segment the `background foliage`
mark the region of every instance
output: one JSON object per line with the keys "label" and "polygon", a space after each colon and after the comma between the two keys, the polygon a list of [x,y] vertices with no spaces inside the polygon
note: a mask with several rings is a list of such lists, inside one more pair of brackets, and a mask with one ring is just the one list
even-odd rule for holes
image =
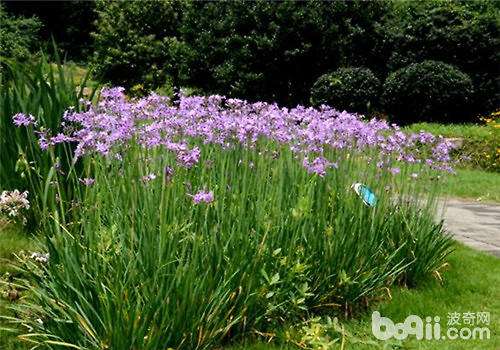
{"label": "background foliage", "polygon": [[8,57],[23,60],[27,59],[36,46],[36,43],[41,26],[41,22],[36,18],[29,18],[10,16],[5,10],[2,4],[0,4],[0,57]]}
{"label": "background foliage", "polygon": [[[197,2],[190,0],[157,0],[145,2],[104,1],[88,2],[75,0],[58,3],[40,2],[26,6],[13,2],[6,2],[7,9],[16,15],[37,16],[43,21],[41,36],[46,39],[53,35],[70,57],[90,61],[100,79],[132,90],[135,95],[159,88],[172,93],[172,86],[194,88],[197,93],[210,94],[214,93],[252,100],[277,102],[283,105],[309,104],[313,86],[320,76],[344,67],[367,67],[382,83],[394,71],[429,59],[451,64],[471,78],[474,89],[468,103],[467,119],[473,121],[476,115],[493,111],[500,105],[499,58],[500,46],[499,23],[500,3],[488,0],[470,2],[433,0],[415,2],[389,1],[364,2],[360,1],[308,2],[284,1],[280,2],[252,1]],[[346,105],[354,112],[366,112],[366,104],[377,105],[377,112],[385,112],[396,120],[418,121],[422,115],[408,116],[409,109],[395,111],[369,96],[358,96],[361,100],[355,106],[350,102],[351,96],[331,100],[341,108]],[[427,100],[416,100],[424,112],[439,113]],[[442,121],[456,122],[455,109],[445,110]]]}
{"label": "background foliage", "polygon": [[[180,54],[186,53],[184,49],[185,45],[179,41],[180,20],[183,4],[177,1],[118,2],[96,1],[96,7],[99,17],[97,32],[93,34],[96,50],[92,60],[97,74],[105,80],[129,88],[140,83],[147,88],[152,88],[167,84],[166,82],[178,84],[178,75],[184,62]],[[189,56],[184,55],[184,61]]]}
{"label": "background foliage", "polygon": [[[41,46],[47,46],[51,49],[51,39],[54,38],[58,44],[59,49],[70,59],[80,61],[85,61],[90,54],[93,48],[90,34],[94,29],[94,22],[97,18],[94,1],[76,0],[68,1],[2,1],[5,5],[6,10],[10,13],[17,16],[32,17],[36,17],[41,25],[39,36],[42,39]],[[37,43],[39,47],[41,43]]]}
{"label": "background foliage", "polygon": [[383,15],[387,3],[379,2],[296,2],[292,1],[276,2],[259,1],[247,3],[241,2],[193,3],[188,6],[183,23],[183,38],[194,51],[194,69],[190,74],[188,82],[212,93],[221,93],[256,100],[276,101],[282,104],[294,105],[298,103],[307,103],[309,99],[309,90],[318,77],[328,71],[347,64],[362,65],[370,61],[370,52],[373,52],[376,33],[377,18]]}
{"label": "background foliage", "polygon": [[385,53],[385,59],[388,71],[393,71],[413,63],[431,59],[453,64],[472,78],[474,85],[475,93],[473,101],[475,110],[479,112],[491,111],[499,106],[499,70],[500,36],[498,19],[500,3],[496,1],[444,1],[429,0],[410,2],[394,2],[393,10],[387,13],[381,29],[385,39],[381,42],[380,51]]}

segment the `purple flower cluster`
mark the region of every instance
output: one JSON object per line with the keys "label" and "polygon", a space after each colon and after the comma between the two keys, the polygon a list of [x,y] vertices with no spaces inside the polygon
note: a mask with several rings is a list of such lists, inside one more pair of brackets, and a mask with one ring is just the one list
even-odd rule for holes
{"label": "purple flower cluster", "polygon": [[92,186],[95,182],[95,179],[91,178],[82,178],[84,179],[79,179],[79,180],[83,185],[88,187]]}
{"label": "purple flower cluster", "polygon": [[199,192],[193,195],[192,196],[194,205],[195,204],[206,203],[208,204],[214,201],[214,195],[212,191],[207,192],[205,191],[199,191]]}
{"label": "purple flower cluster", "polygon": [[[174,152],[179,165],[189,169],[200,161],[200,149],[193,146],[193,141],[219,145],[224,149],[237,145],[252,148],[262,139],[288,147],[303,161],[303,165],[309,172],[324,176],[328,169],[335,168],[339,159],[327,159],[328,150],[347,150],[344,154],[376,150],[372,154],[377,154],[377,159],[371,159],[381,168],[397,172],[391,163],[395,160],[411,163],[427,164],[436,169],[451,170],[449,152],[453,145],[444,139],[425,132],[410,134],[403,132],[395,125],[376,119],[365,121],[359,116],[324,106],[319,109],[298,106],[294,108],[282,108],[275,104],[260,102],[252,103],[242,100],[215,95],[207,97],[197,96],[179,96],[179,101],[173,103],[166,97],[153,94],[141,99],[127,99],[121,87],[101,90],[101,100],[95,105],[82,100],[85,109],[82,113],[70,108],[64,115],[64,133],[52,136],[40,131],[40,145],[45,148],[59,143],[68,142],[76,143],[75,157],[81,157],[89,153],[115,156],[129,146],[132,140],[145,148],[163,147],[166,151]],[[14,121],[19,125],[26,125],[35,119],[25,116],[16,115]],[[431,150],[425,153],[422,149]]]}
{"label": "purple flower cluster", "polygon": [[200,156],[200,151],[198,147],[195,147],[191,150],[180,150],[177,154],[177,160],[178,164],[188,169],[192,167],[196,164],[198,163]]}
{"label": "purple flower cluster", "polygon": [[304,158],[303,162],[303,166],[306,168],[309,173],[314,173],[322,177],[326,175],[326,170],[329,168],[337,168],[337,164],[329,161],[326,158],[322,157],[317,157],[311,162],[306,158]]}
{"label": "purple flower cluster", "polygon": [[36,123],[35,117],[31,115],[22,113],[16,113],[12,118],[13,122],[17,127],[24,126],[35,125]]}

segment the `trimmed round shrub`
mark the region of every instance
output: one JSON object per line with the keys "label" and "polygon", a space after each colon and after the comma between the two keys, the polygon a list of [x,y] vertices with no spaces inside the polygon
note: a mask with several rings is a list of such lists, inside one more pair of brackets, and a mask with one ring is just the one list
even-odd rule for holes
{"label": "trimmed round shrub", "polygon": [[322,75],[314,84],[311,90],[311,103],[316,106],[323,104],[328,105],[340,110],[345,110],[353,112],[365,113],[372,110],[373,106],[377,104],[380,87],[380,82],[370,69],[361,67],[356,68],[341,68],[332,73]]}
{"label": "trimmed round shrub", "polygon": [[454,65],[470,76],[474,87],[473,103],[474,107],[474,114],[488,114],[497,108],[500,104],[499,78],[500,56],[500,22],[498,21],[499,1],[441,1],[406,1],[403,6],[394,6],[387,13],[378,29],[380,37],[375,51],[381,54],[380,61],[374,66],[369,68],[375,69],[378,64],[385,63],[389,73],[413,63],[417,63],[426,60],[442,61]]}
{"label": "trimmed round shrub", "polygon": [[401,124],[407,124],[422,121],[451,123],[466,121],[471,118],[470,107],[473,91],[473,86],[469,76],[453,66],[443,62],[430,60],[419,63],[415,63],[391,73],[386,80],[383,87],[382,101],[386,111],[391,119]]}

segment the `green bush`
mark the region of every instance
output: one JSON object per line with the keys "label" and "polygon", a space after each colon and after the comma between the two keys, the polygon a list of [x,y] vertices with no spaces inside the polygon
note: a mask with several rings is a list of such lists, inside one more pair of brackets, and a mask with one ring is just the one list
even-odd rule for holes
{"label": "green bush", "polygon": [[287,104],[307,103],[314,80],[324,72],[334,70],[347,62],[354,65],[364,66],[370,61],[375,43],[375,28],[387,5],[380,2],[301,2],[289,1],[279,2],[257,1],[198,2],[187,1],[115,2],[99,1],[96,7],[98,15],[95,37],[96,54],[93,60],[98,72],[107,80],[126,87],[143,84],[145,88],[157,87],[164,84],[166,79],[172,80],[172,84],[198,87],[209,93],[215,93],[254,100],[274,101]]}
{"label": "green bush", "polygon": [[156,0],[145,3],[111,1],[100,1],[96,4],[95,55],[93,60],[98,72],[106,80],[129,88],[138,85],[137,90],[147,90],[166,85],[197,87],[208,94],[220,94],[252,100],[275,101],[286,106],[309,103],[311,88],[318,76],[345,66],[368,67],[379,77],[385,78],[389,73],[409,65],[427,60],[443,61],[455,66],[471,78],[475,90],[468,102],[470,115],[491,111],[499,105],[498,76],[500,43],[499,26],[496,20],[497,3],[488,1],[474,2],[455,2],[432,0],[408,3],[393,1],[366,2],[358,1],[311,2],[228,1],[224,2],[167,1]]}
{"label": "green bush", "polygon": [[37,1],[28,3],[25,1],[5,1],[5,7],[8,13],[16,16],[31,17],[37,17],[43,26],[39,33],[39,38],[42,44],[50,46],[50,42],[53,37],[58,44],[58,48],[65,53],[65,58],[73,60],[81,60],[87,58],[91,50],[91,39],[90,34],[93,29],[96,18],[94,1],[78,0],[73,0],[69,1]]}
{"label": "green bush", "polygon": [[380,81],[368,68],[341,68],[332,73],[322,75],[314,84],[311,90],[311,103],[317,106],[323,104],[329,105],[340,110],[347,110],[353,112],[365,113],[373,109],[373,106],[377,104],[380,90]]}
{"label": "green bush", "polygon": [[500,49],[500,28],[498,20],[499,6],[499,1],[463,1],[423,0],[425,1],[395,2],[392,10],[387,13],[379,29],[379,33],[383,40],[378,44],[377,48],[387,65],[387,72],[393,71],[411,64],[427,60],[434,60],[446,62],[454,65],[470,76],[473,82],[475,92],[471,102],[475,113],[482,113],[491,112],[500,105],[499,83]]}
{"label": "green bush", "polygon": [[466,167],[477,169],[481,169],[489,171],[500,172],[500,155],[498,146],[500,143],[500,129],[490,131],[488,136],[484,138],[464,138],[462,145],[451,155]]}
{"label": "green bush", "polygon": [[473,89],[471,80],[467,75],[456,68],[443,62],[433,61],[426,61],[409,65],[390,74],[384,83],[382,99],[385,109],[392,119],[402,124],[406,124],[421,121],[448,122],[459,122],[470,116],[470,109],[469,104],[472,97]]}
{"label": "green bush", "polygon": [[282,104],[292,105],[309,102],[311,87],[317,77],[326,72],[347,64],[363,66],[370,62],[374,46],[377,41],[374,37],[377,20],[384,12],[387,4],[382,2],[341,1],[331,2],[298,2],[294,1],[272,2],[261,1],[251,2],[237,2],[214,3],[206,2],[192,4],[184,22],[184,38],[197,54],[195,58],[196,68],[191,77],[193,85],[197,85],[212,93],[220,93],[255,100],[277,101]]}
{"label": "green bush", "polygon": [[5,58],[13,58],[21,60],[25,60],[29,58],[32,52],[36,49],[38,33],[41,28],[41,22],[35,17],[30,18],[16,17],[9,16],[2,5],[0,3],[0,57]]}
{"label": "green bush", "polygon": [[97,1],[95,6],[98,14],[97,29],[93,35],[95,42],[95,53],[93,59],[93,65],[98,76],[105,80],[128,88],[139,84],[148,89],[164,85],[168,79],[173,79],[175,83],[181,71],[182,58],[177,57],[182,54],[184,61],[188,55],[185,46],[178,40],[180,25],[180,12],[179,7],[183,6],[180,2],[172,1],[122,2]]}

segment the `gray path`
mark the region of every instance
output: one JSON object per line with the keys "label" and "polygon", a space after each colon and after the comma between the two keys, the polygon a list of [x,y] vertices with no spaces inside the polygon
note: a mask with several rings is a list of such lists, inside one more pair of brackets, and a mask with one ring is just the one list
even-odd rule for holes
{"label": "gray path", "polygon": [[446,229],[452,233],[457,240],[471,247],[500,257],[500,205],[488,204],[451,199],[447,201],[444,215],[445,225]]}

